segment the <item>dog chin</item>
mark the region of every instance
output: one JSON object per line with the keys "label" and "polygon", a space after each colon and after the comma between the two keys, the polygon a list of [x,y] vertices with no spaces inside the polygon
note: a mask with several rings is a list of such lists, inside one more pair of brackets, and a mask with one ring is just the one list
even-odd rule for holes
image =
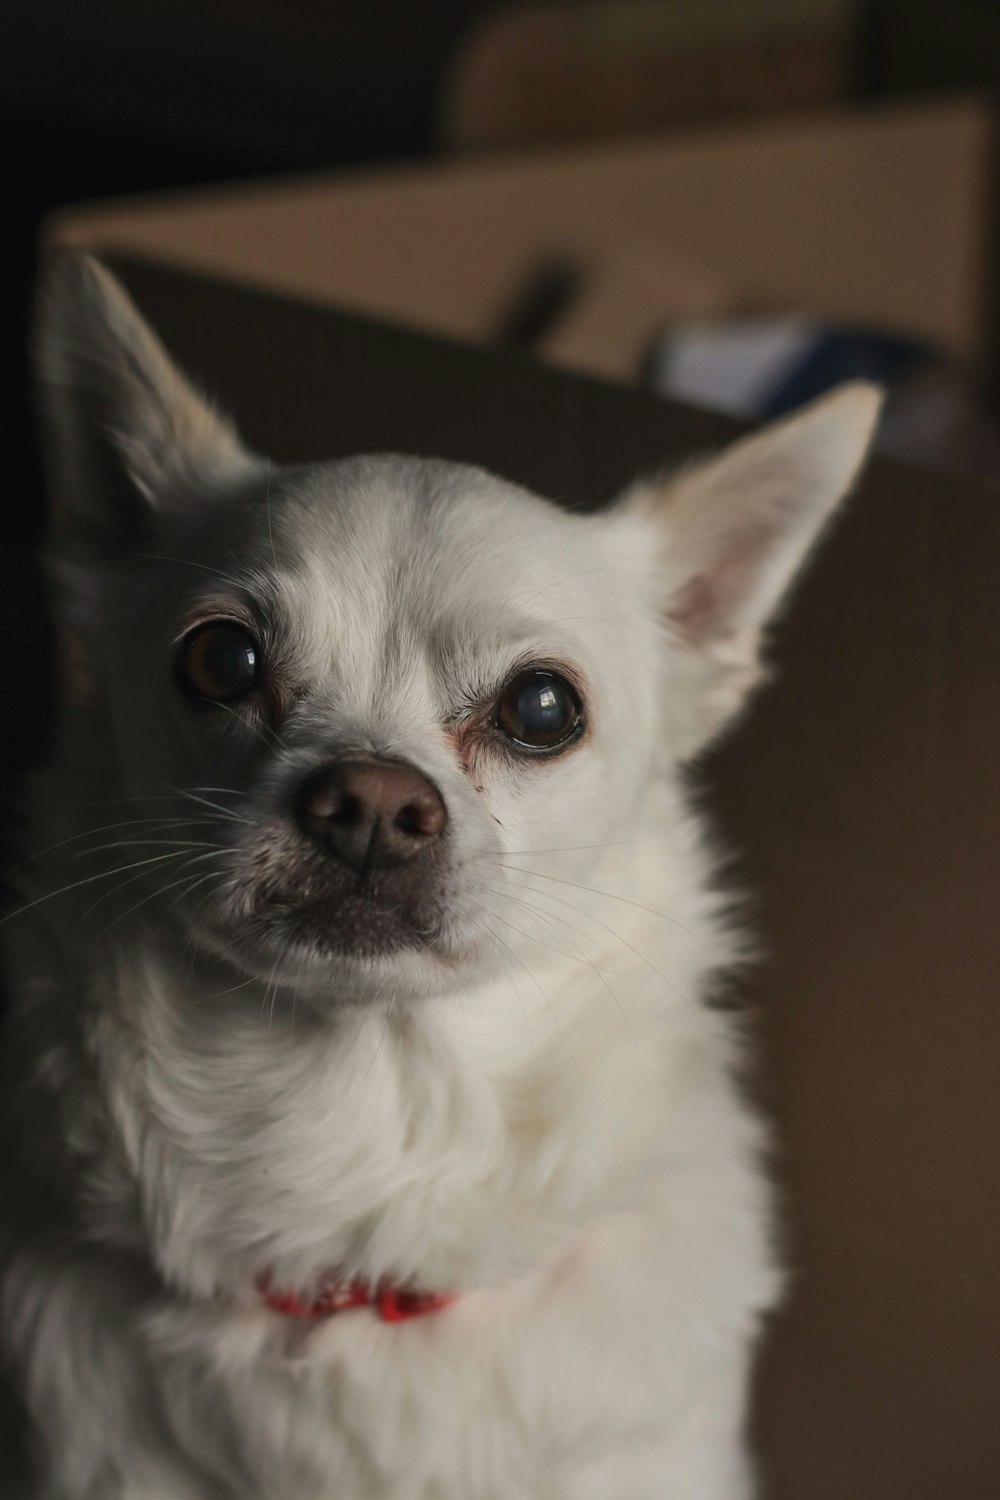
{"label": "dog chin", "polygon": [[334,1004],[368,1004],[380,996],[396,995],[399,1001],[444,995],[482,976],[491,950],[486,940],[459,942],[415,928],[402,912],[381,908],[372,911],[370,903],[341,903],[263,914],[231,924],[201,919],[193,923],[190,938],[198,949],[226,963],[248,979],[257,978],[285,992],[318,1002],[325,1013]]}
{"label": "dog chin", "polygon": [[252,929],[264,942],[335,959],[381,960],[394,958],[399,953],[434,948],[434,935],[398,907],[359,895],[350,895],[256,913],[251,921]]}

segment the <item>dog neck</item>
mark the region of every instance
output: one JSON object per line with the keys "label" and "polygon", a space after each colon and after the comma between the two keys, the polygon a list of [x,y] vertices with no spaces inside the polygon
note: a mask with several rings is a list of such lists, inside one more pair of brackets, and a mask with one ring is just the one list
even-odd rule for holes
{"label": "dog neck", "polygon": [[[682,812],[681,794],[665,784],[646,808],[641,840],[612,848],[586,873],[587,892],[552,883],[551,921],[497,979],[444,997],[332,1010],[326,1018],[274,999],[263,982],[228,987],[152,939],[111,935],[90,975],[65,984],[88,1023],[86,1049],[99,1074],[103,1113],[87,1127],[100,1133],[88,1195],[102,1238],[146,1245],[164,1281],[187,1296],[254,1299],[261,1274],[308,1303],[334,1268],[339,1282],[446,1292],[506,1280],[570,1241],[584,1224],[640,1201],[669,1134],[671,1115],[719,1045],[714,1019],[700,1004],[709,977],[734,957],[730,930],[718,917],[698,828]],[[33,933],[36,946],[52,941],[51,907],[41,906]],[[555,920],[568,915],[579,937]]]}

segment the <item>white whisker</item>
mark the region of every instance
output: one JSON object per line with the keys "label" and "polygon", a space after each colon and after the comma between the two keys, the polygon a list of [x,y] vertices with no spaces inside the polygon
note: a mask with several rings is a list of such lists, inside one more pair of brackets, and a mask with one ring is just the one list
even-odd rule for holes
{"label": "white whisker", "polygon": [[190,1008],[196,1008],[231,994],[248,987],[252,984],[259,982],[260,976],[252,974],[249,978],[233,986],[189,1002]]}
{"label": "white whisker", "polygon": [[[583,850],[601,850],[605,849],[630,846],[642,843],[655,843],[660,842],[656,836],[648,836],[640,838],[591,844],[564,846],[549,846],[541,848],[532,848],[505,850],[504,854],[518,856],[538,854],[543,855],[560,852],[569,852]],[[509,828],[518,824],[507,824]]]}
{"label": "white whisker", "polygon": [[554,1018],[557,1014],[550,998],[526,963],[498,932],[493,931],[493,936],[506,950],[525,972],[538,991]]}
{"label": "white whisker", "polygon": [[225,711],[244,728],[248,729],[269,748],[284,749],[284,744],[280,736],[269,726],[262,723],[255,723],[246,715],[239,712],[220,700],[212,699],[212,706]]}
{"label": "white whisker", "polygon": [[[609,933],[613,939],[627,949],[681,999],[686,1001],[687,997],[644,955],[619,932],[601,919],[573,903],[550,892],[531,887],[525,888],[538,896],[567,907],[582,916],[595,923]],[[621,975],[627,979],[632,976]]]}
{"label": "white whisker", "polygon": [[213,812],[231,821],[249,826],[253,826],[250,820],[193,791],[173,788],[175,795],[182,797],[208,808]]}
{"label": "white whisker", "polygon": [[191,817],[184,819],[164,819],[161,815],[156,817],[122,820],[82,831],[32,853],[23,860],[2,872],[3,879],[28,865],[59,849],[81,840],[106,832],[126,827],[146,827],[148,831],[157,831],[157,826],[166,827],[178,825],[194,826],[200,821],[208,821]]}
{"label": "white whisker", "polygon": [[576,956],[567,954],[538,939],[495,914],[499,920],[529,941],[569,959],[587,965],[603,985],[621,1014],[635,1041],[635,1032],[618,996],[614,992],[601,970],[581,950]]}
{"label": "white whisker", "polygon": [[396,999],[396,992],[394,991],[391,998],[376,1048],[366,1069],[351,1095],[348,1104],[354,1099],[372,1070],[382,1047],[389,1024]]}
{"label": "white whisker", "polygon": [[214,567],[186,558],[176,557],[168,555],[133,551],[119,550],[116,555],[141,560],[161,561],[186,567],[211,574],[221,579],[232,586],[239,589],[243,587],[241,580]]}
{"label": "white whisker", "polygon": [[176,840],[156,838],[133,838],[135,839],[120,840],[92,847],[74,854],[73,858],[81,858],[95,853],[104,852],[118,848],[167,847],[186,849],[224,849],[222,844],[193,840]]}
{"label": "white whisker", "polygon": [[[106,935],[110,930],[124,921],[131,915],[152,900],[165,895],[169,891],[174,889],[190,880],[190,876],[186,874],[175,881],[169,883],[165,886],[159,887],[148,893],[124,912],[119,914],[96,935],[97,940]],[[185,867],[190,867],[190,865],[209,856],[202,854],[185,861]]]}
{"label": "white whisker", "polygon": [[0,925],[55,897],[102,879],[109,878],[126,871],[162,862],[179,856],[172,854],[165,854],[148,858],[91,875],[48,892],[17,908],[0,919]]}
{"label": "white whisker", "polygon": [[563,878],[544,874],[538,871],[511,866],[501,860],[501,866],[509,871],[565,885],[590,894],[621,902],[667,922],[676,927],[697,942],[705,946],[697,934],[669,915],[648,907],[631,899],[577,882],[567,880]]}

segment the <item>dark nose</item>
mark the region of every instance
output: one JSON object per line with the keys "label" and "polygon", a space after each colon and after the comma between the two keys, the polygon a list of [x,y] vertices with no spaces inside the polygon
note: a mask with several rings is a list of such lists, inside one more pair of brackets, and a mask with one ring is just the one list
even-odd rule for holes
{"label": "dark nose", "polygon": [[301,790],[298,806],[299,824],[314,840],[358,871],[402,864],[433,845],[447,825],[447,811],[438,790],[423,775],[406,763],[375,760],[346,760],[325,765],[309,775]]}

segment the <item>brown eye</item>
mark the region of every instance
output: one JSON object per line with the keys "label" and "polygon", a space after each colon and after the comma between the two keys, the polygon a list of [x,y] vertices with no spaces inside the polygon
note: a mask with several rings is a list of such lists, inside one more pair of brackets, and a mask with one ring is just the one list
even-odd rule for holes
{"label": "brown eye", "polygon": [[519,746],[532,749],[551,749],[575,739],[582,730],[583,722],[580,702],[573,688],[557,674],[541,669],[530,669],[519,674],[508,683],[497,705],[496,722],[502,732]]}
{"label": "brown eye", "polygon": [[232,622],[220,621],[200,626],[183,641],[178,661],[178,673],[182,686],[195,697],[217,701],[231,700],[248,694],[257,684],[260,664],[257,646],[244,629]]}

